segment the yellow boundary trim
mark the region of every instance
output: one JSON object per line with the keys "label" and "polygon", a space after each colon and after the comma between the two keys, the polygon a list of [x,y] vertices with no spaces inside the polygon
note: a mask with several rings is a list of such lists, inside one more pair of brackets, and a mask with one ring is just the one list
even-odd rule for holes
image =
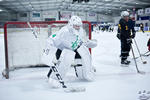
{"label": "yellow boundary trim", "polygon": [[[150,32],[150,30],[148,31],[143,31],[146,32]],[[137,32],[143,32],[141,30]]]}

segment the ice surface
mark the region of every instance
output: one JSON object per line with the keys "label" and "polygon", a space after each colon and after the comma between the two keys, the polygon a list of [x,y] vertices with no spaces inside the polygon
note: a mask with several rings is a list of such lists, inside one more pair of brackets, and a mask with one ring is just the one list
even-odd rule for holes
{"label": "ice surface", "polygon": [[[66,84],[69,86],[82,86],[86,87],[86,91],[85,92],[73,93],[66,93],[61,89],[53,89],[49,88],[49,87],[46,76],[49,69],[48,68],[28,69],[23,69],[14,71],[10,73],[10,79],[8,80],[2,77],[1,73],[0,75],[0,100],[140,100],[139,97],[144,94],[144,95],[149,96],[148,92],[150,91],[150,56],[142,58],[147,61],[147,64],[142,64],[141,60],[137,58],[137,63],[140,71],[141,70],[147,72],[145,75],[137,74],[132,55],[132,53],[130,53],[130,57],[129,58],[131,61],[131,65],[128,66],[130,67],[121,67],[120,64],[120,57],[119,59],[120,51],[120,42],[116,37],[116,32],[98,32],[94,33],[93,31],[93,38],[97,39],[98,41],[98,45],[96,48],[92,49],[92,55],[93,65],[96,67],[97,71],[94,82],[87,82],[80,80],[76,78],[74,73],[73,70],[71,70],[65,80],[66,80]],[[144,34],[140,32],[137,32],[136,38],[135,38],[138,44],[141,53],[145,53],[147,51],[147,47],[146,44],[149,37],[150,33],[146,32]],[[4,35],[0,34],[0,73],[4,68],[4,47],[3,36]],[[133,43],[134,52],[135,50],[135,55],[138,56],[138,53],[136,49],[134,44]]]}

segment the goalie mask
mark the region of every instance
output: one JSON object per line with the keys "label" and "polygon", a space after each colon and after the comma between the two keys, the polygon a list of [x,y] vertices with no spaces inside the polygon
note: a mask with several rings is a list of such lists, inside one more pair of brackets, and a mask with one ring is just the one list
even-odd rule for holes
{"label": "goalie mask", "polygon": [[77,16],[72,16],[68,23],[72,28],[76,30],[80,30],[80,29],[82,26],[82,22],[81,18],[80,18]]}

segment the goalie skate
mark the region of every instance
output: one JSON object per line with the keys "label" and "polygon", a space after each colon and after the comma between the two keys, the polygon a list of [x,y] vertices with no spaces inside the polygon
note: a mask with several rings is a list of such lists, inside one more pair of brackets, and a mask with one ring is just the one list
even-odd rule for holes
{"label": "goalie skate", "polygon": [[64,88],[64,92],[68,93],[73,92],[85,92],[86,90],[86,88],[84,87],[67,87],[69,88]]}

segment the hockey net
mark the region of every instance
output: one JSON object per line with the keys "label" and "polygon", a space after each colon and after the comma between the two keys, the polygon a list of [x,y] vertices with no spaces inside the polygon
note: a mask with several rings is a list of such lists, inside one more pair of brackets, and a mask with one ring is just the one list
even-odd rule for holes
{"label": "hockey net", "polygon": [[[5,50],[5,69],[2,73],[4,77],[9,78],[9,72],[17,69],[24,68],[43,67],[45,67],[45,65],[42,65],[41,62],[41,58],[45,45],[45,43],[48,37],[55,32],[60,30],[60,28],[67,24],[67,21],[50,21],[48,22],[9,22],[5,23],[4,28],[4,32]],[[90,40],[91,38],[91,24],[87,21],[83,21],[83,27],[86,32],[86,38],[87,36]]]}

